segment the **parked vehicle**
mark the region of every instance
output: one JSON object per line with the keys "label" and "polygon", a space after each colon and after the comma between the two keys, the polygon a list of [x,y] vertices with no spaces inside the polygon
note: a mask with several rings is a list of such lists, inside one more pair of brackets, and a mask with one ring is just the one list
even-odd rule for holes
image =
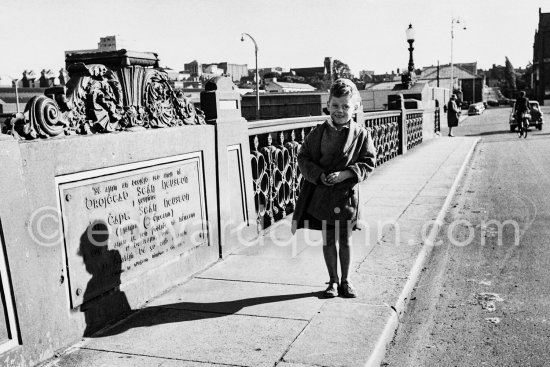
{"label": "parked vehicle", "polygon": [[[544,122],[544,116],[539,104],[538,101],[529,101],[530,109],[528,116],[529,122],[529,126],[536,126],[537,130],[542,130]],[[509,119],[510,131],[514,132],[517,127],[517,123],[515,113],[514,114],[515,103],[514,103],[511,110]]]}
{"label": "parked vehicle", "polygon": [[485,108],[485,107],[484,103],[480,102],[479,103],[475,103],[470,105],[468,109],[468,115],[480,115],[484,112]]}

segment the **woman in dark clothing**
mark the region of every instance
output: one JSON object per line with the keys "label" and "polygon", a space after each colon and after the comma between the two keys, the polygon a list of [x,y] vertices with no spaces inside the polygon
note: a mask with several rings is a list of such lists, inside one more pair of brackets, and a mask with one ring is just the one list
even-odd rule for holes
{"label": "woman in dark clothing", "polygon": [[458,126],[459,117],[461,112],[457,105],[456,101],[457,97],[455,94],[452,94],[447,106],[447,118],[449,131],[448,136],[452,137],[454,136],[452,133],[452,128]]}

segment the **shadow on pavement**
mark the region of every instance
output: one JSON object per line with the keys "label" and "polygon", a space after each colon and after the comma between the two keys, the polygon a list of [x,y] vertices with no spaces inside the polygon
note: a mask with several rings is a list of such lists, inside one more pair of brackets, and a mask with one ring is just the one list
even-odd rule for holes
{"label": "shadow on pavement", "polygon": [[503,130],[501,131],[492,131],[479,133],[473,134],[466,134],[463,136],[487,136],[498,135],[511,134],[509,135],[515,134],[517,137],[517,134],[513,133],[508,130]]}
{"label": "shadow on pavement", "polygon": [[184,302],[155,306],[132,311],[129,317],[113,326],[103,330],[90,337],[102,337],[120,334],[130,329],[142,327],[149,327],[163,324],[183,322],[222,317],[235,314],[244,308],[258,305],[311,297],[322,298],[323,292],[319,291],[316,292],[310,292],[271,296],[257,297],[241,299],[232,301],[204,303],[196,302]]}

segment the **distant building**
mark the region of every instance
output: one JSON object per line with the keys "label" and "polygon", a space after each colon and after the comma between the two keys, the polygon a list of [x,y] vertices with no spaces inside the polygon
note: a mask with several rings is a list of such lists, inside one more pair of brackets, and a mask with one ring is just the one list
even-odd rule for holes
{"label": "distant building", "polygon": [[401,76],[399,73],[399,68],[396,74],[392,69],[392,73],[376,74],[375,75],[374,71],[360,71],[360,78],[365,85],[373,83],[392,82],[401,82]]}
{"label": "distant building", "polygon": [[265,91],[271,93],[277,93],[300,92],[311,92],[316,90],[314,87],[308,84],[300,83],[294,83],[278,82],[276,78],[268,78],[264,80],[265,86]]}
{"label": "distant building", "polygon": [[292,68],[290,69],[295,75],[300,76],[307,78],[318,76],[332,75],[333,65],[333,57],[326,57],[324,61],[323,66],[314,67],[300,68]]}
{"label": "distant building", "polygon": [[37,75],[34,71],[30,70],[24,70],[22,80],[21,78],[22,87],[27,88],[35,88],[39,87],[39,80],[37,80]]}
{"label": "distant building", "polygon": [[218,63],[202,64],[195,60],[191,62],[184,64],[184,70],[190,73],[194,77],[200,77],[203,81],[215,76],[223,75],[231,77],[232,81],[238,83],[242,77],[247,77],[249,72],[247,64],[236,64],[225,62]]}
{"label": "distant building", "polygon": [[234,82],[238,82],[240,81],[242,77],[244,77],[248,75],[248,68],[247,64],[235,64],[224,62],[220,63],[218,63],[218,68],[221,68],[224,72],[225,75],[231,77],[232,81]]}
{"label": "distant building", "polygon": [[192,61],[192,62],[184,64],[184,70],[189,72],[192,76],[198,76],[198,77],[202,76],[203,69],[202,68],[202,64],[198,63],[197,59]]}
{"label": "distant building", "polygon": [[39,87],[44,88],[51,87],[55,85],[59,85],[59,80],[56,76],[51,70],[47,70],[43,69],[41,72],[41,76],[39,79]]}
{"label": "distant building", "polygon": [[542,13],[539,7],[539,21],[538,28],[535,32],[533,48],[533,82],[534,98],[542,104],[550,104],[550,13]]}
{"label": "distant building", "polygon": [[280,76],[281,75],[285,73],[290,73],[290,68],[276,67],[272,67],[268,68],[259,68],[259,76],[263,78],[265,74],[276,74]]}
{"label": "distant building", "polygon": [[430,87],[439,87],[449,89],[461,90],[463,95],[462,100],[472,102],[478,102],[483,101],[485,81],[484,76],[477,74],[477,63],[453,64],[453,84],[454,88],[451,88],[451,68],[450,64],[440,65],[438,71],[438,66],[434,66],[424,67],[421,72],[417,77],[418,82],[427,82]]}
{"label": "distant building", "polygon": [[98,43],[98,47],[95,49],[71,50],[65,51],[65,56],[72,54],[78,54],[95,52],[106,51],[114,51],[122,49],[127,47],[126,41],[123,40],[120,36],[116,35],[101,37]]}
{"label": "distant building", "polygon": [[[390,102],[395,101],[398,95],[402,94],[405,100],[414,100],[419,101],[420,108],[426,108],[441,107],[447,102],[450,97],[450,90],[443,88],[431,87],[426,81],[418,81],[409,88],[405,87],[402,82],[393,81],[391,82],[371,83],[366,85],[364,90],[359,91],[361,97],[364,110],[384,110],[390,108]],[[405,101],[405,107],[407,108],[407,101]]]}

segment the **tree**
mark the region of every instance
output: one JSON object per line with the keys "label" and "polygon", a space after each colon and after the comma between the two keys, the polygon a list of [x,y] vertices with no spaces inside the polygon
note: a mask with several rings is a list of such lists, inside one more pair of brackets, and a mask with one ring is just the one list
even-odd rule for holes
{"label": "tree", "polygon": [[306,83],[314,87],[318,90],[326,91],[330,89],[331,83],[330,76],[326,75],[318,74],[317,75],[306,78]]}
{"label": "tree", "polygon": [[335,79],[341,78],[345,78],[352,79],[351,71],[350,70],[349,66],[345,63],[337,59],[335,59],[333,63],[333,68],[332,73]]}
{"label": "tree", "polygon": [[508,58],[509,57],[505,57],[505,79],[507,83],[507,88],[511,90],[511,91],[516,90],[516,76],[514,68]]}

